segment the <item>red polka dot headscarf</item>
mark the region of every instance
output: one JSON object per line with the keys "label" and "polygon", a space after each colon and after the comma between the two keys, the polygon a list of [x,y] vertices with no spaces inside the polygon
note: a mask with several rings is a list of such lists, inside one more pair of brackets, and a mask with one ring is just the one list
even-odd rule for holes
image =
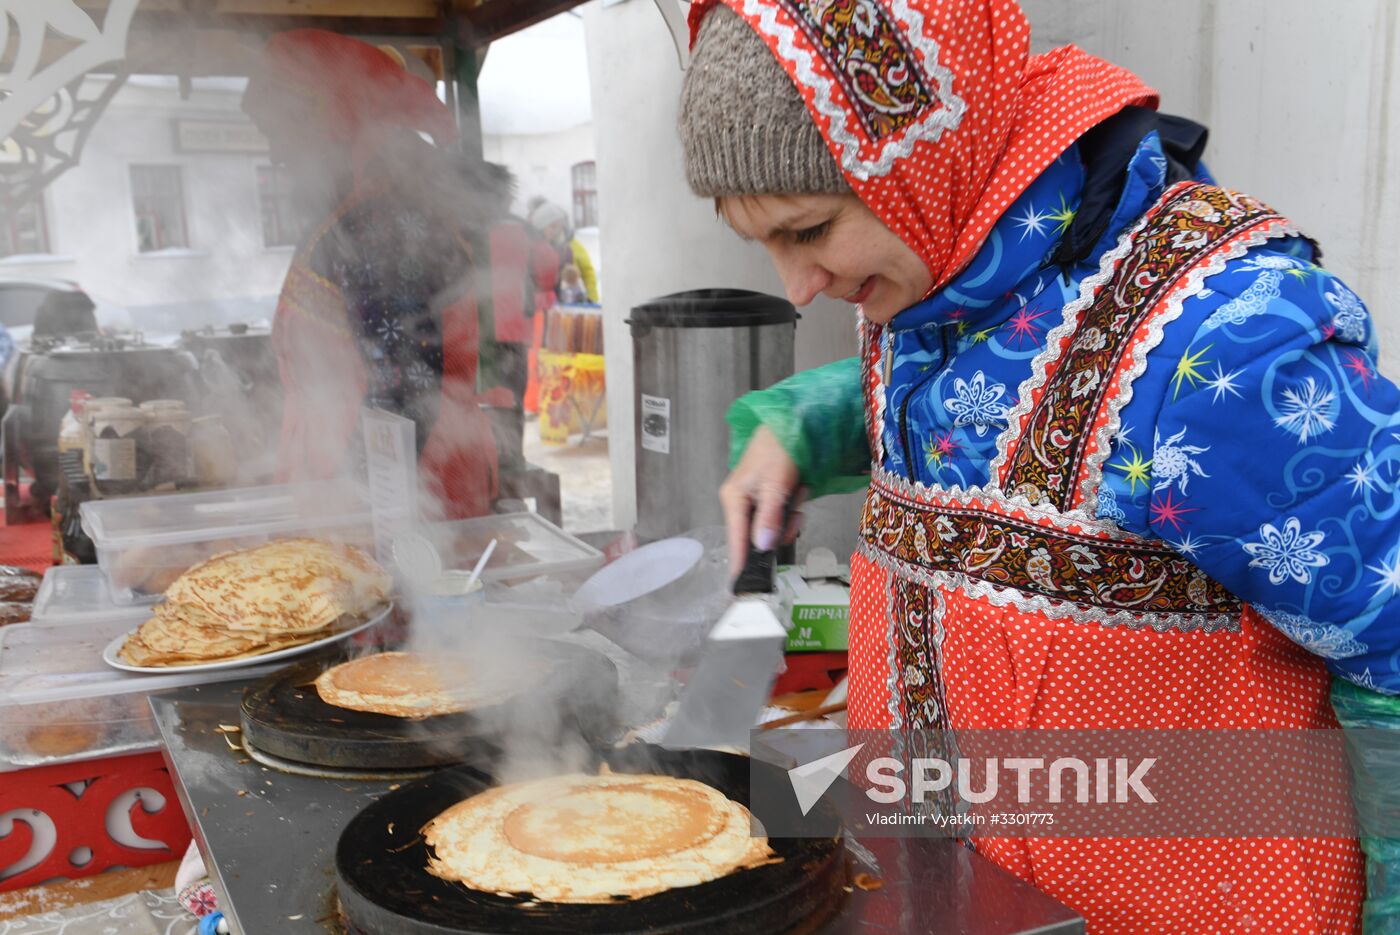
{"label": "red polka dot headscarf", "polygon": [[728,5],[756,30],[795,83],[852,190],[926,263],[939,290],[973,258],[997,219],[1049,164],[1091,127],[1130,104],[1156,107],[1157,94],[1135,75],[1072,46],[1030,57],[1028,20],[1014,0],[696,0],[690,12],[692,46],[702,17],[719,1]]}

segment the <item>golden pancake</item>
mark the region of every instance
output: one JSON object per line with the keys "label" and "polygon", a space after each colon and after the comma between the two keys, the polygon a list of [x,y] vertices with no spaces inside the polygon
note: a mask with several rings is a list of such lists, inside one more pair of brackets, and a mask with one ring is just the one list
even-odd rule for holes
{"label": "golden pancake", "polygon": [[764,836],[751,836],[749,811],[711,787],[695,781],[666,776],[618,774],[594,776],[571,774],[494,788],[451,807],[423,828],[424,839],[433,851],[427,869],[436,876],[491,893],[530,893],[542,901],[586,903],[643,897],[678,887],[692,886],[777,860]]}
{"label": "golden pancake", "polygon": [[190,569],[165,591],[167,604],[175,605],[187,619],[201,625],[268,633],[296,633],[323,629],[341,616],[362,614],[385,601],[392,585],[389,575],[363,551],[355,547],[310,539],[285,539],[249,549],[220,554]]}
{"label": "golden pancake", "polygon": [[174,666],[248,658],[318,640],[359,621],[386,600],[392,582],[387,573],[358,548],[310,539],[289,539],[218,555],[190,569],[168,588],[165,601],[153,609],[153,616],[125,640],[117,655],[124,661],[139,666]]}
{"label": "golden pancake", "polygon": [[193,656],[214,657],[230,652],[242,652],[259,644],[261,640],[256,635],[234,634],[218,628],[200,626],[163,613],[158,608],[153,617],[139,628],[141,640],[151,650],[163,653],[185,654]]}
{"label": "golden pancake", "polygon": [[97,724],[74,723],[41,725],[30,729],[25,736],[25,744],[33,753],[45,756],[65,756],[92,749],[103,738]]}
{"label": "golden pancake", "polygon": [[552,668],[551,664],[539,661],[528,663],[522,673],[520,665],[502,666],[475,662],[464,657],[434,657],[408,652],[384,652],[345,662],[323,672],[315,681],[318,694],[325,703],[344,708],[407,718],[417,718],[462,712],[499,703],[526,690]]}
{"label": "golden pancake", "polygon": [[139,631],[129,636],[117,654],[120,659],[132,665],[145,666],[181,666],[248,658],[310,642],[323,637],[325,633],[319,633],[277,638],[268,642],[253,642],[245,644],[246,648],[237,649],[224,645],[216,647],[217,651],[203,645],[193,644],[184,650],[164,651],[153,649],[143,641]]}
{"label": "golden pancake", "polygon": [[451,695],[443,686],[436,663],[427,657],[403,652],[385,652],[345,662],[323,672],[314,682],[318,695],[328,704],[349,709],[409,718],[456,713],[466,710],[464,701]]}

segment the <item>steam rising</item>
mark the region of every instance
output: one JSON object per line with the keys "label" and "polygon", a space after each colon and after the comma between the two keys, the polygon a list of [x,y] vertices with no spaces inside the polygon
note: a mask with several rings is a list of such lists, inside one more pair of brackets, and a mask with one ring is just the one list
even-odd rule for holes
{"label": "steam rising", "polygon": [[[289,92],[278,74],[254,75],[243,107],[270,139],[273,158],[291,174],[299,207],[311,224],[297,259],[313,272],[309,282],[297,282],[295,265],[279,310],[278,349],[289,408],[282,432],[280,460],[284,474],[319,477],[357,471],[359,401],[409,417],[417,424],[421,511],[427,522],[489,513],[496,490],[496,445],[477,393],[475,350],[495,337],[479,318],[477,301],[490,287],[490,230],[507,217],[512,185],[507,174],[480,161],[449,152],[432,108],[406,113],[403,85],[357,82],[352,98],[345,89],[325,88],[309,95]],[[505,782],[561,772],[591,770],[600,724],[614,721],[616,684],[580,681],[553,659],[547,647],[514,634],[507,620],[484,621],[481,609],[432,594],[431,583],[405,584],[404,603],[412,619],[409,650],[442,662],[444,687],[471,695],[473,673],[490,672],[493,685],[504,681],[520,691],[473,712],[483,732],[501,746],[498,778]],[[340,296],[348,336],[303,326],[307,314],[333,317],[338,310],[333,300],[317,308],[328,282]]]}
{"label": "steam rising", "polygon": [[[470,691],[474,672],[491,671],[493,682],[503,673],[519,691],[472,712],[482,731],[501,751],[494,770],[497,780],[506,783],[566,772],[593,772],[594,748],[600,740],[596,733],[599,723],[614,719],[615,686],[577,681],[538,644],[511,635],[505,627],[486,625],[469,610],[464,614],[420,600],[415,602],[410,649],[441,661],[441,676],[449,689]],[[584,734],[592,726],[593,737]]]}
{"label": "steam rising", "polygon": [[[254,160],[244,153],[182,157],[191,250],[216,256],[153,260],[142,269],[145,278],[166,278],[162,321],[129,322],[150,332],[254,321],[244,310],[257,307],[270,320],[272,301],[247,302],[221,319],[190,310],[236,307],[218,295],[280,292],[272,331],[279,378],[253,383],[216,358],[201,360],[198,416],[218,415],[231,440],[215,456],[229,485],[364,477],[359,408],[367,404],[406,416],[416,422],[422,516],[427,522],[488,513],[497,492],[495,441],[490,421],[481,413],[477,379],[451,379],[479,368],[477,349],[493,340],[489,322],[479,322],[476,299],[491,288],[488,245],[491,229],[508,216],[512,181],[497,168],[454,151],[428,105],[418,114],[405,107],[402,84],[339,81],[345,62],[322,61],[295,82],[260,58],[243,96],[242,109],[269,141],[270,160],[288,184],[288,218],[299,234],[285,282],[267,282],[270,259],[255,219],[266,221],[267,206],[229,197],[231,192],[250,192]],[[446,685],[468,688],[473,671],[505,672],[521,692],[481,711],[483,729],[502,745],[498,778],[506,782],[547,774],[595,769],[600,727],[616,722],[616,684],[580,681],[562,667],[547,671],[548,649],[512,634],[511,621],[491,618],[478,607],[455,608],[421,588],[402,595],[412,621],[409,649],[443,661]],[[238,82],[196,79],[193,101],[160,116],[167,133],[171,118],[201,113],[200,88],[228,95]],[[145,139],[155,131],[135,133],[116,108],[101,131]],[[226,165],[224,189],[212,193],[207,173],[215,165]],[[174,88],[174,80],[136,81],[138,94]],[[111,235],[129,243],[131,217],[111,218],[125,228]],[[109,178],[104,188],[123,188],[121,179]],[[220,277],[196,272],[219,266]],[[99,159],[93,170],[116,161]]]}

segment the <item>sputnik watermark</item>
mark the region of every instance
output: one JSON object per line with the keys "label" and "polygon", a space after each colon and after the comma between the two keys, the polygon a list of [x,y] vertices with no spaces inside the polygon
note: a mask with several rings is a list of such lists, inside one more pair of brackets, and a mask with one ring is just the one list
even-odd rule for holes
{"label": "sputnik watermark", "polygon": [[955,763],[943,758],[915,758],[910,765],[911,781],[907,783],[899,774],[905,769],[902,762],[891,757],[878,757],[866,765],[866,777],[872,786],[864,791],[871,800],[883,804],[892,804],[910,798],[916,803],[925,803],[930,796],[956,787],[957,800],[973,804],[983,804],[997,800],[1001,789],[1000,776],[1003,769],[1013,772],[1016,778],[1016,804],[1032,804],[1032,782],[1036,771],[1046,770],[1048,779],[1048,802],[1057,804],[1066,801],[1066,785],[1073,785],[1073,801],[1087,803],[1091,801],[1124,803],[1135,801],[1154,805],[1158,800],[1144,783],[1147,772],[1158,762],[1156,757],[1144,758],[1133,764],[1126,758],[1095,758],[1091,764],[1075,757],[1060,757],[1047,764],[1044,758],[1011,757],[985,759],[981,764],[981,788],[974,788],[978,778],[977,765],[969,757],[958,758]]}
{"label": "sputnik watermark", "polygon": [[[904,779],[905,763],[892,757],[877,757],[866,762],[864,794],[873,802],[890,805],[908,800],[918,805],[930,801],[930,797],[954,788],[959,802],[981,805],[999,799],[1002,769],[1015,774],[1017,805],[1032,804],[1032,783],[1037,772],[1046,771],[1049,803],[1067,802],[1066,791],[1070,788],[1073,802],[1158,803],[1144,779],[1158,759],[1150,756],[1133,763],[1127,758],[1094,758],[1092,763],[1073,757],[1059,757],[1047,763],[1044,758],[1015,757],[987,758],[981,765],[981,787],[977,789],[978,766],[965,756],[954,761],[936,757],[914,758],[909,765],[909,782]],[[804,817],[866,745],[859,744],[788,770],[789,779]],[[922,824],[931,818],[926,813],[871,817],[872,824]],[[949,822],[970,816],[940,816]]]}
{"label": "sputnik watermark", "polygon": [[865,744],[859,744],[788,770],[788,775],[802,815],[807,816],[813,807],[847,768],[850,763],[863,748]]}
{"label": "sputnik watermark", "polygon": [[[882,835],[1114,837],[1348,837],[1357,834],[1349,759],[1400,744],[1400,731],[1257,730],[765,731],[752,735],[751,809],[772,835],[819,836],[840,827]],[[1365,813],[1368,834],[1372,825],[1390,815]]]}

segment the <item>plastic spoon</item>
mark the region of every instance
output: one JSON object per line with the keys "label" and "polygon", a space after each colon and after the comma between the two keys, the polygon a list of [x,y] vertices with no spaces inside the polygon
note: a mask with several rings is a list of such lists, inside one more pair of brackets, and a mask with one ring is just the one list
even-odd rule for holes
{"label": "plastic spoon", "polygon": [[464,589],[464,593],[470,594],[496,547],[498,539],[493,538],[483,552],[473,569]]}

